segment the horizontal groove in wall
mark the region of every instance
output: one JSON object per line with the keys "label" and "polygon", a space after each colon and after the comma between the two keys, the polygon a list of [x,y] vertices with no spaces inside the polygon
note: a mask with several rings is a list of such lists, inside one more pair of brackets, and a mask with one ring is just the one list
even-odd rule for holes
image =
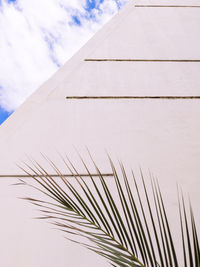
{"label": "horizontal groove in wall", "polygon": [[92,58],[90,59],[86,59],[83,61],[90,62],[104,62],[108,61],[113,62],[192,62],[196,63],[200,62],[200,59],[103,59],[95,58],[97,59]]}
{"label": "horizontal groove in wall", "polygon": [[[6,174],[8,175],[0,175],[0,178],[26,178],[39,177],[36,175],[31,175],[33,176],[25,175],[21,175],[15,174],[17,175],[11,174],[13,175]],[[111,173],[102,173],[101,175],[105,177],[113,177],[113,174]],[[54,178],[58,177],[59,179],[60,175],[54,174],[49,174],[48,176],[46,175],[42,176],[45,177],[56,177]],[[74,176],[71,174],[62,174],[63,177],[69,177],[73,178]],[[79,177],[77,176],[85,177],[89,177],[89,175],[87,174],[80,174],[75,176]],[[97,174],[91,174],[92,177],[99,177],[99,175]]]}
{"label": "horizontal groove in wall", "polygon": [[142,99],[166,99],[170,100],[187,99],[200,99],[200,96],[67,96],[66,99],[70,100],[79,100],[96,99],[117,99],[115,100],[122,99],[133,99],[137,100]]}
{"label": "horizontal groove in wall", "polygon": [[140,8],[144,7],[148,7],[152,8],[157,7],[161,8],[159,7],[165,8],[163,7],[168,8],[200,8],[200,6],[198,5],[136,5],[134,6],[138,8],[142,7]]}

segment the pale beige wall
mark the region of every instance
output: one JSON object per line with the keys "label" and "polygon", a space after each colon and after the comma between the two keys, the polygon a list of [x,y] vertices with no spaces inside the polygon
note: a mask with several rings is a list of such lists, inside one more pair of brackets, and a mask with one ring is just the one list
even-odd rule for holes
{"label": "pale beige wall", "polygon": [[[26,158],[25,153],[41,161],[40,152],[45,153],[59,164],[57,152],[67,153],[70,158],[76,159],[74,145],[82,155],[86,154],[85,145],[89,148],[103,171],[108,172],[110,169],[106,160],[105,149],[115,158],[123,159],[128,168],[134,168],[137,174],[140,165],[147,174],[149,169],[155,174],[164,190],[171,212],[172,223],[177,224],[175,211],[177,207],[176,198],[176,181],[182,186],[183,190],[189,192],[195,209],[198,210],[200,182],[199,178],[200,168],[200,143],[199,139],[200,127],[199,119],[200,107],[198,99],[183,99],[171,100],[167,99],[145,100],[124,99],[94,100],[66,100],[67,96],[87,95],[148,96],[199,96],[200,80],[199,76],[200,68],[200,62],[87,62],[83,60],[88,58],[143,59],[168,59],[173,60],[200,59],[199,49],[200,45],[199,29],[200,23],[199,8],[134,8],[134,2],[130,1],[126,7],[58,72],[52,79],[48,81],[15,112],[0,129],[0,168],[1,174],[18,174],[22,172],[14,164]],[[20,267],[24,266],[37,267],[91,266],[108,266],[100,258],[64,240],[61,234],[54,231],[45,223],[32,220],[34,214],[33,207],[15,198],[29,193],[23,188],[8,187],[15,180],[0,178],[0,191],[1,197],[0,208],[2,217],[0,231],[1,267]],[[198,5],[197,1],[180,1],[176,4],[189,5]],[[160,4],[156,1],[138,1],[139,4]],[[171,0],[161,4],[174,4]]]}

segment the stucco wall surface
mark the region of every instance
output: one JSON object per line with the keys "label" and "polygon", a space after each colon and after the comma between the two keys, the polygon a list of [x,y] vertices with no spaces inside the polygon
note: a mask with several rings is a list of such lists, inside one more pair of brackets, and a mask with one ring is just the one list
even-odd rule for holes
{"label": "stucco wall surface", "polygon": [[109,266],[103,259],[66,241],[62,235],[43,222],[31,219],[37,214],[32,207],[16,197],[31,196],[36,193],[23,188],[8,185],[16,182],[16,178],[9,178],[9,176],[23,174],[16,164],[28,160],[27,155],[46,165],[39,152],[48,156],[62,168],[58,152],[71,158],[82,172],[84,171],[78,160],[75,148],[88,160],[86,145],[103,172],[107,173],[111,171],[106,156],[105,149],[117,163],[118,158],[124,162],[128,170],[133,169],[138,175],[140,166],[147,177],[149,168],[158,179],[163,189],[171,214],[170,218],[175,232],[178,225],[177,216],[176,183],[178,182],[185,192],[189,193],[198,219],[200,178],[200,143],[199,139],[200,129],[199,117],[200,111],[200,49],[200,9],[197,1],[178,0],[173,8],[174,1],[142,1],[130,1],[122,10],[49,80],[40,88],[0,127],[0,175],[8,176],[0,179],[0,208],[2,216],[0,231],[1,267],[48,267]]}

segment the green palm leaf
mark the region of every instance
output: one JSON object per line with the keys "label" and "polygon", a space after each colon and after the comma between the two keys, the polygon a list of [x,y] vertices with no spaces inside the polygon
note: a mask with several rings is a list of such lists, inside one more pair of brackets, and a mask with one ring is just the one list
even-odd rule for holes
{"label": "green palm leaf", "polygon": [[[119,163],[120,171],[118,171],[112,160],[108,156],[113,175],[112,183],[112,187],[104,177],[91,157],[98,176],[93,177],[85,162],[81,159],[88,176],[87,178],[81,176],[69,159],[62,159],[66,167],[71,174],[73,178],[66,178],[52,161],[47,159],[59,179],[53,177],[38,163],[33,161],[31,166],[27,164],[22,168],[36,183],[36,185],[21,180],[21,184],[32,186],[44,194],[50,200],[41,200],[28,197],[25,199],[38,206],[43,215],[39,219],[48,219],[61,230],[66,233],[68,239],[108,259],[112,266],[125,267],[149,267],[179,267],[184,262],[184,267],[191,266],[200,267],[200,253],[198,236],[194,217],[191,205],[187,214],[185,203],[183,197],[179,197],[180,233],[182,240],[179,245],[182,248],[184,261],[178,258],[177,253],[180,249],[175,246],[162,194],[158,183],[153,179],[151,179],[151,192],[150,192],[141,172],[140,182],[132,175],[128,177],[122,163]],[[142,188],[138,183],[142,184]]]}

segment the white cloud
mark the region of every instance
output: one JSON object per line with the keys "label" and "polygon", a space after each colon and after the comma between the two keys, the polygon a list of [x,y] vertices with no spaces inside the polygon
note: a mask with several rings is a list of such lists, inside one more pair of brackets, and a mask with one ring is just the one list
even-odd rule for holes
{"label": "white cloud", "polygon": [[[96,8],[89,11],[86,8],[86,0],[29,0],[18,0],[13,4],[9,4],[6,0],[2,0],[0,8],[0,80],[0,106],[6,110],[11,111],[15,109],[43,82],[49,77],[68,59],[118,10],[119,6],[124,4],[127,0],[106,0],[102,3],[96,0]],[[76,24],[74,20],[80,21],[80,26]]]}

